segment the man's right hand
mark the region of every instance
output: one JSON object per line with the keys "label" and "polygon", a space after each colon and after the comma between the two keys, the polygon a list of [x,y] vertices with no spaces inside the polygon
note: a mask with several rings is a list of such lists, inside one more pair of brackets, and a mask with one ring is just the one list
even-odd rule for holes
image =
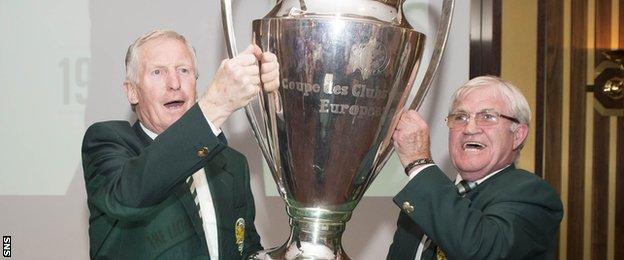
{"label": "man's right hand", "polygon": [[245,106],[257,95],[260,90],[260,72],[257,57],[262,55],[261,49],[255,45],[249,45],[244,51],[234,58],[223,60],[212,82],[198,102],[201,109],[205,116],[219,129],[222,125],[233,112],[240,108]]}
{"label": "man's right hand", "polygon": [[417,159],[427,158],[431,158],[430,147],[430,141],[429,128],[427,124],[417,111],[413,110],[407,110],[402,113],[398,124],[393,134],[394,147],[403,166],[405,166]]}

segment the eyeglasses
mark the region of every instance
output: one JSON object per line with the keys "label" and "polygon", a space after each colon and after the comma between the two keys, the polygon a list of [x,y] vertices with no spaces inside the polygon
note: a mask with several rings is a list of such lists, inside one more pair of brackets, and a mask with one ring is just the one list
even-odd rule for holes
{"label": "eyeglasses", "polygon": [[[476,125],[481,126],[490,126],[497,125],[500,117],[511,121],[515,123],[520,123],[519,119],[492,111],[484,111],[475,114],[475,121]],[[452,129],[465,126],[469,123],[470,119],[470,114],[461,112],[459,113],[452,113],[447,116],[445,120],[449,128]]]}

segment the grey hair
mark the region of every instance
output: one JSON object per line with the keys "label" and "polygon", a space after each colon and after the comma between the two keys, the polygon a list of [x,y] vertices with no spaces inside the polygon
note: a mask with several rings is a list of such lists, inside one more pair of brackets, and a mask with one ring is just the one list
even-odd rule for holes
{"label": "grey hair", "polygon": [[186,45],[188,49],[191,54],[195,70],[196,80],[198,77],[198,72],[196,54],[195,50],[185,38],[185,37],[176,32],[171,30],[156,29],[151,31],[136,39],[128,48],[125,58],[125,64],[126,68],[125,73],[125,80],[135,85],[139,84],[138,83],[139,69],[139,49],[142,45],[151,40],[156,39],[168,38],[171,39],[176,39],[180,41]]}
{"label": "grey hair", "polygon": [[[452,96],[451,106],[448,113],[452,113],[461,98],[468,94],[473,89],[481,87],[487,87],[495,91],[506,101],[507,107],[511,116],[519,120],[520,123],[529,125],[531,118],[531,109],[526,99],[520,90],[510,82],[495,76],[479,76],[481,77],[476,77],[470,80],[457,89]],[[515,128],[515,123],[512,127],[513,131]]]}

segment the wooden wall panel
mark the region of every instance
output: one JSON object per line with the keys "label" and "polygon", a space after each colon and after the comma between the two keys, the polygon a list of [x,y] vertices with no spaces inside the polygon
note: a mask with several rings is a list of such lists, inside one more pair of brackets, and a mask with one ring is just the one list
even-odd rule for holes
{"label": "wooden wall panel", "polygon": [[[535,167],[537,174],[541,176],[554,187],[557,192],[561,194],[562,143],[561,135],[562,131],[563,93],[563,61],[564,49],[563,45],[564,9],[563,0],[538,1],[538,50],[536,96],[537,100],[536,117],[536,157]],[[558,258],[559,250],[554,259]]]}
{"label": "wooden wall panel", "polygon": [[[608,217],[609,158],[609,132],[610,128],[609,117],[605,117],[601,115],[594,110],[594,132],[593,137],[594,143],[593,152],[592,193],[592,216],[591,253],[592,259],[607,259]],[[594,60],[597,67],[604,59],[602,52],[609,49],[611,45],[611,13],[612,5],[611,0],[596,1],[595,12],[595,48]]]}
{"label": "wooden wall panel", "polygon": [[587,0],[571,0],[571,7],[571,26],[570,87],[570,110],[569,122],[570,122],[569,136],[568,187],[568,198],[566,215],[568,219],[567,223],[567,259],[583,259],[583,249],[584,227],[578,223],[584,223],[585,160],[586,110],[586,94],[585,85],[587,81],[586,71],[587,55],[586,47],[587,43]]}
{"label": "wooden wall panel", "polygon": [[609,168],[608,164],[609,144],[609,118],[605,117],[594,111],[594,133],[593,166],[592,179],[593,183],[592,192],[592,232],[591,237],[592,259],[607,259],[608,213],[608,184]]}
{"label": "wooden wall panel", "polygon": [[[561,244],[565,259],[613,259],[624,259],[624,118],[618,118],[616,130],[610,127],[611,117],[605,117],[595,111],[587,112],[586,108],[589,101],[583,85],[592,81],[587,65],[593,63],[595,68],[605,59],[601,53],[613,48],[612,40],[618,40],[619,48],[624,48],[624,0],[547,0],[538,2],[537,90],[536,129],[536,155],[535,162],[536,172],[543,172],[545,179],[561,192],[562,179],[567,181],[563,186],[567,188],[563,198],[566,205],[566,226],[561,227],[565,235]],[[561,118],[570,122],[569,131],[563,131]],[[610,179],[610,169],[615,165],[616,177]],[[565,140],[566,146],[562,145],[561,136],[568,133]],[[569,108],[569,112],[562,116],[564,107]],[[611,201],[611,209],[609,197],[615,195],[615,202]],[[618,32],[612,32],[613,26],[618,26]],[[586,184],[587,177],[591,178],[591,184]],[[613,143],[612,135],[616,137],[617,143]],[[569,99],[561,96],[569,93]],[[564,66],[564,56],[566,61],[569,65]],[[561,166],[562,159],[567,165]],[[617,5],[619,10],[611,10]],[[611,18],[616,18],[619,22],[614,22]],[[584,153],[589,149],[590,155]],[[585,128],[588,123],[591,127]]]}
{"label": "wooden wall panel", "polygon": [[471,19],[470,42],[470,78],[485,75],[491,75],[500,76],[501,72],[501,9],[501,0],[472,0],[471,5]]}
{"label": "wooden wall panel", "polygon": [[562,30],[563,26],[563,0],[553,0],[551,1],[540,1],[538,7],[538,14],[542,24],[538,30],[538,39],[539,43],[538,52],[542,52],[543,56],[538,56],[538,82],[537,86],[538,108],[536,123],[541,127],[537,131],[542,131],[543,153],[543,177],[561,194],[561,163],[562,157],[561,142],[563,99],[562,101],[563,89],[563,34]]}
{"label": "wooden wall panel", "polygon": [[[615,226],[615,237],[614,245],[616,245],[614,249],[614,259],[624,259],[624,186],[624,118],[618,118],[617,129],[618,137],[617,135],[616,174],[616,191]],[[620,31],[620,48],[623,48],[622,41],[622,31]],[[620,19],[622,19],[622,15],[620,15]],[[619,23],[622,24],[623,20]],[[619,13],[623,14],[623,12]]]}
{"label": "wooden wall panel", "polygon": [[[624,259],[624,233],[624,117],[619,117],[617,120],[617,132],[616,165],[616,175],[615,196],[616,200],[615,207],[615,228],[614,245],[616,245],[614,249],[614,259]],[[619,35],[618,44],[620,49],[624,49],[624,0],[620,0],[619,7]]]}
{"label": "wooden wall panel", "polygon": [[545,80],[546,75],[545,70],[545,60],[547,48],[546,45],[546,30],[545,26],[546,20],[546,6],[543,1],[538,1],[538,15],[537,48],[536,81],[536,94],[535,123],[535,128],[536,134],[535,141],[536,145],[535,150],[535,173],[539,176],[543,176],[544,164],[543,166],[544,148],[544,110],[545,105],[543,103],[544,98]]}

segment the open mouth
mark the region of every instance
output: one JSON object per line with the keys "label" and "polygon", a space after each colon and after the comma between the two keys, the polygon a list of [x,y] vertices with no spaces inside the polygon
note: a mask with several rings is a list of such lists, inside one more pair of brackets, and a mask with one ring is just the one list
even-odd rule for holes
{"label": "open mouth", "polygon": [[169,109],[174,109],[181,108],[184,104],[185,102],[182,100],[177,100],[169,102],[168,102],[164,104],[165,107]]}
{"label": "open mouth", "polygon": [[485,149],[486,146],[483,144],[478,142],[470,141],[469,142],[465,142],[462,147],[465,150],[480,150]]}

